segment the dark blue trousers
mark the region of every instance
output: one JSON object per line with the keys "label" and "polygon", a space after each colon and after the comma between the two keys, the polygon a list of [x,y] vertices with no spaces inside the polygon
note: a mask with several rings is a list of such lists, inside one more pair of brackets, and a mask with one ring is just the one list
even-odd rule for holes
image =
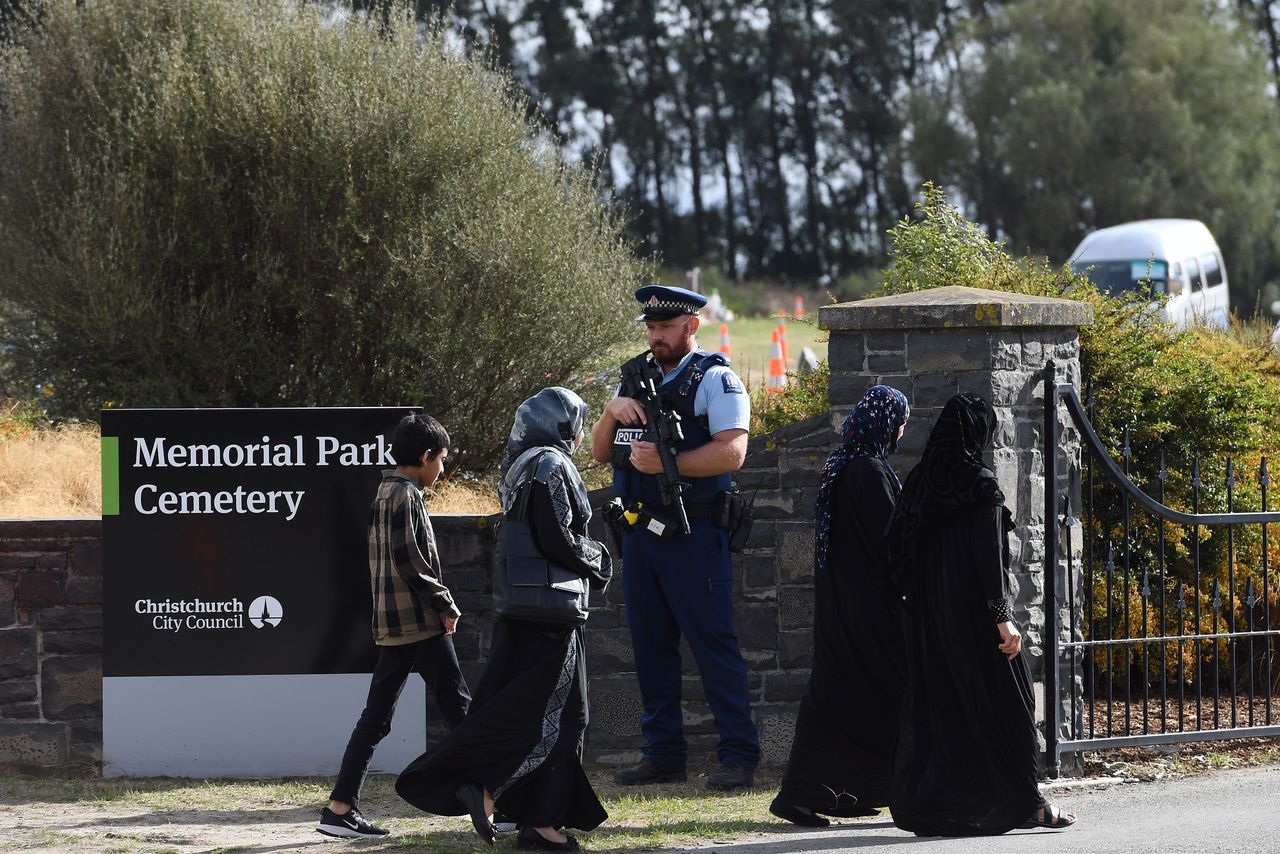
{"label": "dark blue trousers", "polygon": [[684,635],[696,661],[720,739],[716,753],[722,763],[754,769],[759,762],[759,739],[749,708],[747,671],[734,629],[732,564],[726,532],[706,519],[692,519],[692,532],[665,544],[639,530],[623,537],[623,588],[643,708],[640,727],[645,738],[644,757],[660,764],[685,766],[688,748],[682,730],[680,636]]}

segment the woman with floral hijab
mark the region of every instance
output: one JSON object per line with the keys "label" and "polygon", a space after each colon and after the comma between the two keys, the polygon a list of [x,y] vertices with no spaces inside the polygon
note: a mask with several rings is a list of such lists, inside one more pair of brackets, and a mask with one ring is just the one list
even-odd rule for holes
{"label": "woman with floral hijab", "polygon": [[[580,764],[579,751],[587,720],[586,672],[581,628],[501,617],[495,620],[490,654],[466,719],[437,746],[409,765],[397,780],[397,792],[408,802],[435,815],[470,815],[478,835],[491,845],[497,838],[491,819],[496,809],[521,825],[516,847],[523,850],[579,851],[575,838],[560,831],[567,826],[591,831],[607,817]],[[608,551],[585,533],[591,512],[583,482],[571,459],[583,438],[587,407],[577,394],[557,386],[542,391],[519,406],[509,438],[499,491],[504,512],[511,510],[519,496],[527,493],[527,517],[538,552],[550,563],[585,578],[593,589],[604,589],[613,569]]]}
{"label": "woman with floral hijab", "polygon": [[780,790],[770,807],[772,814],[802,826],[823,827],[830,823],[819,814],[842,817],[872,814],[887,802],[890,754],[905,677],[905,662],[901,642],[901,606],[888,574],[883,534],[901,486],[886,457],[894,451],[910,412],[903,393],[882,384],[869,389],[844,422],[841,445],[827,460],[816,500],[815,621],[811,678],[801,702],[793,745]]}

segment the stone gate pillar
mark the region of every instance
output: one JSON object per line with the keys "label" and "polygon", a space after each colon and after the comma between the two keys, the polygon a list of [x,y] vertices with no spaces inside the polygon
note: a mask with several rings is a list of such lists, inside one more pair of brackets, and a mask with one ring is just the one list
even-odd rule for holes
{"label": "stone gate pillar", "polygon": [[[1080,387],[1079,328],[1092,322],[1092,306],[1079,302],[963,287],[948,287],[827,306],[820,309],[820,325],[829,331],[830,399],[836,429],[867,388],[880,382],[905,392],[913,412],[893,465],[903,479],[918,459],[930,430],[945,401],[958,392],[974,392],[991,400],[999,418],[991,462],[1014,516],[1015,532],[1011,537],[1016,587],[1013,616],[1024,632],[1024,650],[1037,683],[1037,718],[1043,727],[1044,536],[1043,369],[1050,358],[1057,364],[1059,380]],[[1059,494],[1070,487],[1070,467],[1080,465],[1080,439],[1064,410],[1059,411]],[[1058,557],[1059,600],[1066,608],[1067,555],[1062,551]],[[1057,717],[1064,727],[1072,718],[1069,699]],[[1075,478],[1072,504],[1079,508],[1079,479]],[[1070,560],[1079,584],[1080,554]],[[1078,553],[1081,537],[1071,538]],[[1080,685],[1071,688],[1080,697]]]}

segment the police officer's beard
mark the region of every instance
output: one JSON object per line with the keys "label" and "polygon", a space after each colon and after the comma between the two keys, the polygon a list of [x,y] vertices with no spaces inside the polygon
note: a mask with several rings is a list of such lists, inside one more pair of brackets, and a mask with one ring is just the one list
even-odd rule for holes
{"label": "police officer's beard", "polygon": [[650,349],[656,361],[665,368],[669,369],[673,367],[693,349],[692,340],[686,340],[675,348],[664,343],[652,344]]}

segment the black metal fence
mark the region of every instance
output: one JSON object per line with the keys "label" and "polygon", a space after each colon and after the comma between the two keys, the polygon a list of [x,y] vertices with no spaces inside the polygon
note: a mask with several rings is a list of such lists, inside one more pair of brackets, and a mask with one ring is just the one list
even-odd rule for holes
{"label": "black metal fence", "polygon": [[[1174,471],[1161,455],[1144,467],[1154,498],[1136,484],[1129,436],[1125,435],[1118,465],[1093,429],[1091,413],[1070,384],[1059,384],[1053,361],[1044,369],[1045,561],[1045,683],[1046,766],[1050,777],[1059,775],[1061,753],[1107,747],[1280,735],[1280,707],[1275,708],[1280,616],[1268,524],[1280,522],[1280,510],[1269,510],[1270,479],[1265,458],[1250,472],[1239,471],[1232,461],[1216,466],[1211,490],[1196,459]],[[1058,407],[1062,405],[1083,443],[1083,470],[1070,460],[1066,489],[1061,491]],[[1192,510],[1185,512],[1166,506],[1166,483],[1175,473]],[[1241,511],[1236,507],[1240,487],[1246,484],[1257,510]],[[1226,512],[1202,512],[1202,496],[1210,491]],[[1059,579],[1059,554],[1066,554],[1066,579]],[[1062,737],[1058,718],[1067,711],[1066,737]],[[1082,537],[1077,565],[1074,537]]]}

